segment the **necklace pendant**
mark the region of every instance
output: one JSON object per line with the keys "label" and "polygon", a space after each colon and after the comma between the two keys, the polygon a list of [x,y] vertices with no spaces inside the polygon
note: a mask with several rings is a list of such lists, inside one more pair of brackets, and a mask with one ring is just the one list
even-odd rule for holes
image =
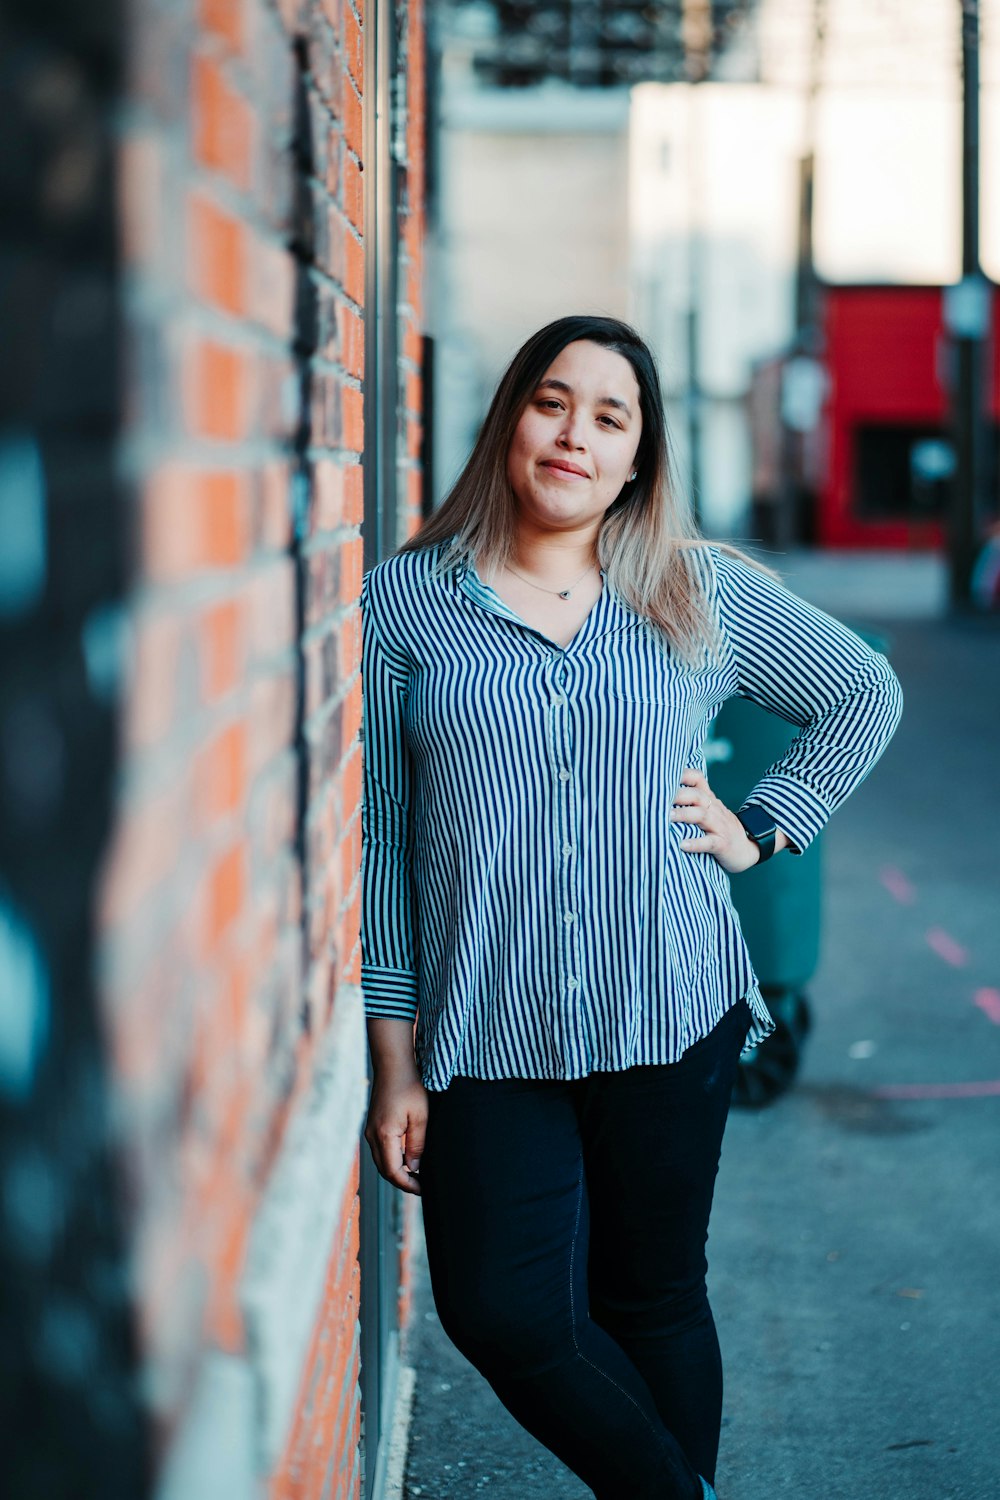
{"label": "necklace pendant", "polygon": [[571,591],[568,589],[559,592],[559,597],[563,599],[568,599],[571,595]]}

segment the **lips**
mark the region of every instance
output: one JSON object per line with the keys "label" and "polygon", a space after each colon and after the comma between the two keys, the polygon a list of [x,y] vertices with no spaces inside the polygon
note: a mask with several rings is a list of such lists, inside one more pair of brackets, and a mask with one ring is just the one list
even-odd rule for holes
{"label": "lips", "polygon": [[589,478],[587,471],[576,465],[568,461],[560,460],[543,461],[543,466],[555,472],[560,472],[585,478]]}

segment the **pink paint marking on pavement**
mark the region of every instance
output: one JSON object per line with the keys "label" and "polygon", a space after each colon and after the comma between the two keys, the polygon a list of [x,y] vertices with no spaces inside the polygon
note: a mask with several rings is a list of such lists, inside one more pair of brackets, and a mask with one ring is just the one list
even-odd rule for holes
{"label": "pink paint marking on pavement", "polygon": [[948,933],[940,927],[933,927],[926,930],[925,937],[928,945],[946,962],[955,967],[964,967],[968,962],[969,956],[967,951]]}
{"label": "pink paint marking on pavement", "polygon": [[976,991],[973,998],[975,1005],[982,1010],[989,1020],[1000,1026],[1000,989],[989,987],[983,987]]}
{"label": "pink paint marking on pavement", "polygon": [[896,900],[903,904],[912,904],[916,899],[916,889],[902,871],[891,865],[881,867],[879,878],[882,884]]}
{"label": "pink paint marking on pavement", "polygon": [[872,1094],[876,1097],[888,1100],[913,1100],[952,1099],[986,1097],[1000,1097],[1000,1079],[990,1081],[943,1084],[888,1085],[873,1089]]}

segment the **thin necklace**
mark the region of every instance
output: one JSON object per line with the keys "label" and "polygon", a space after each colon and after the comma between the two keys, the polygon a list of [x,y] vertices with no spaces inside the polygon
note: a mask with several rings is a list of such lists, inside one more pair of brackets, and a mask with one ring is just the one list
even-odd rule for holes
{"label": "thin necklace", "polygon": [[543,587],[519,572],[508,564],[503,565],[515,575],[533,587],[549,594],[565,599],[571,598],[572,592],[593,569],[593,564],[589,565],[583,574],[568,588],[554,591]]}

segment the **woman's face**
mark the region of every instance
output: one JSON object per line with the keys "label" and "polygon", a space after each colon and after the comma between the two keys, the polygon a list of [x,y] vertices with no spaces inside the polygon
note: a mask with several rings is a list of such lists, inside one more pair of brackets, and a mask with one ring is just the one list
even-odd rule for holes
{"label": "woman's face", "polygon": [[508,451],[507,470],[522,518],[544,529],[570,529],[599,519],[620,493],[631,474],[642,430],[638,383],[628,359],[587,339],[567,344],[546,371],[517,423]]}

